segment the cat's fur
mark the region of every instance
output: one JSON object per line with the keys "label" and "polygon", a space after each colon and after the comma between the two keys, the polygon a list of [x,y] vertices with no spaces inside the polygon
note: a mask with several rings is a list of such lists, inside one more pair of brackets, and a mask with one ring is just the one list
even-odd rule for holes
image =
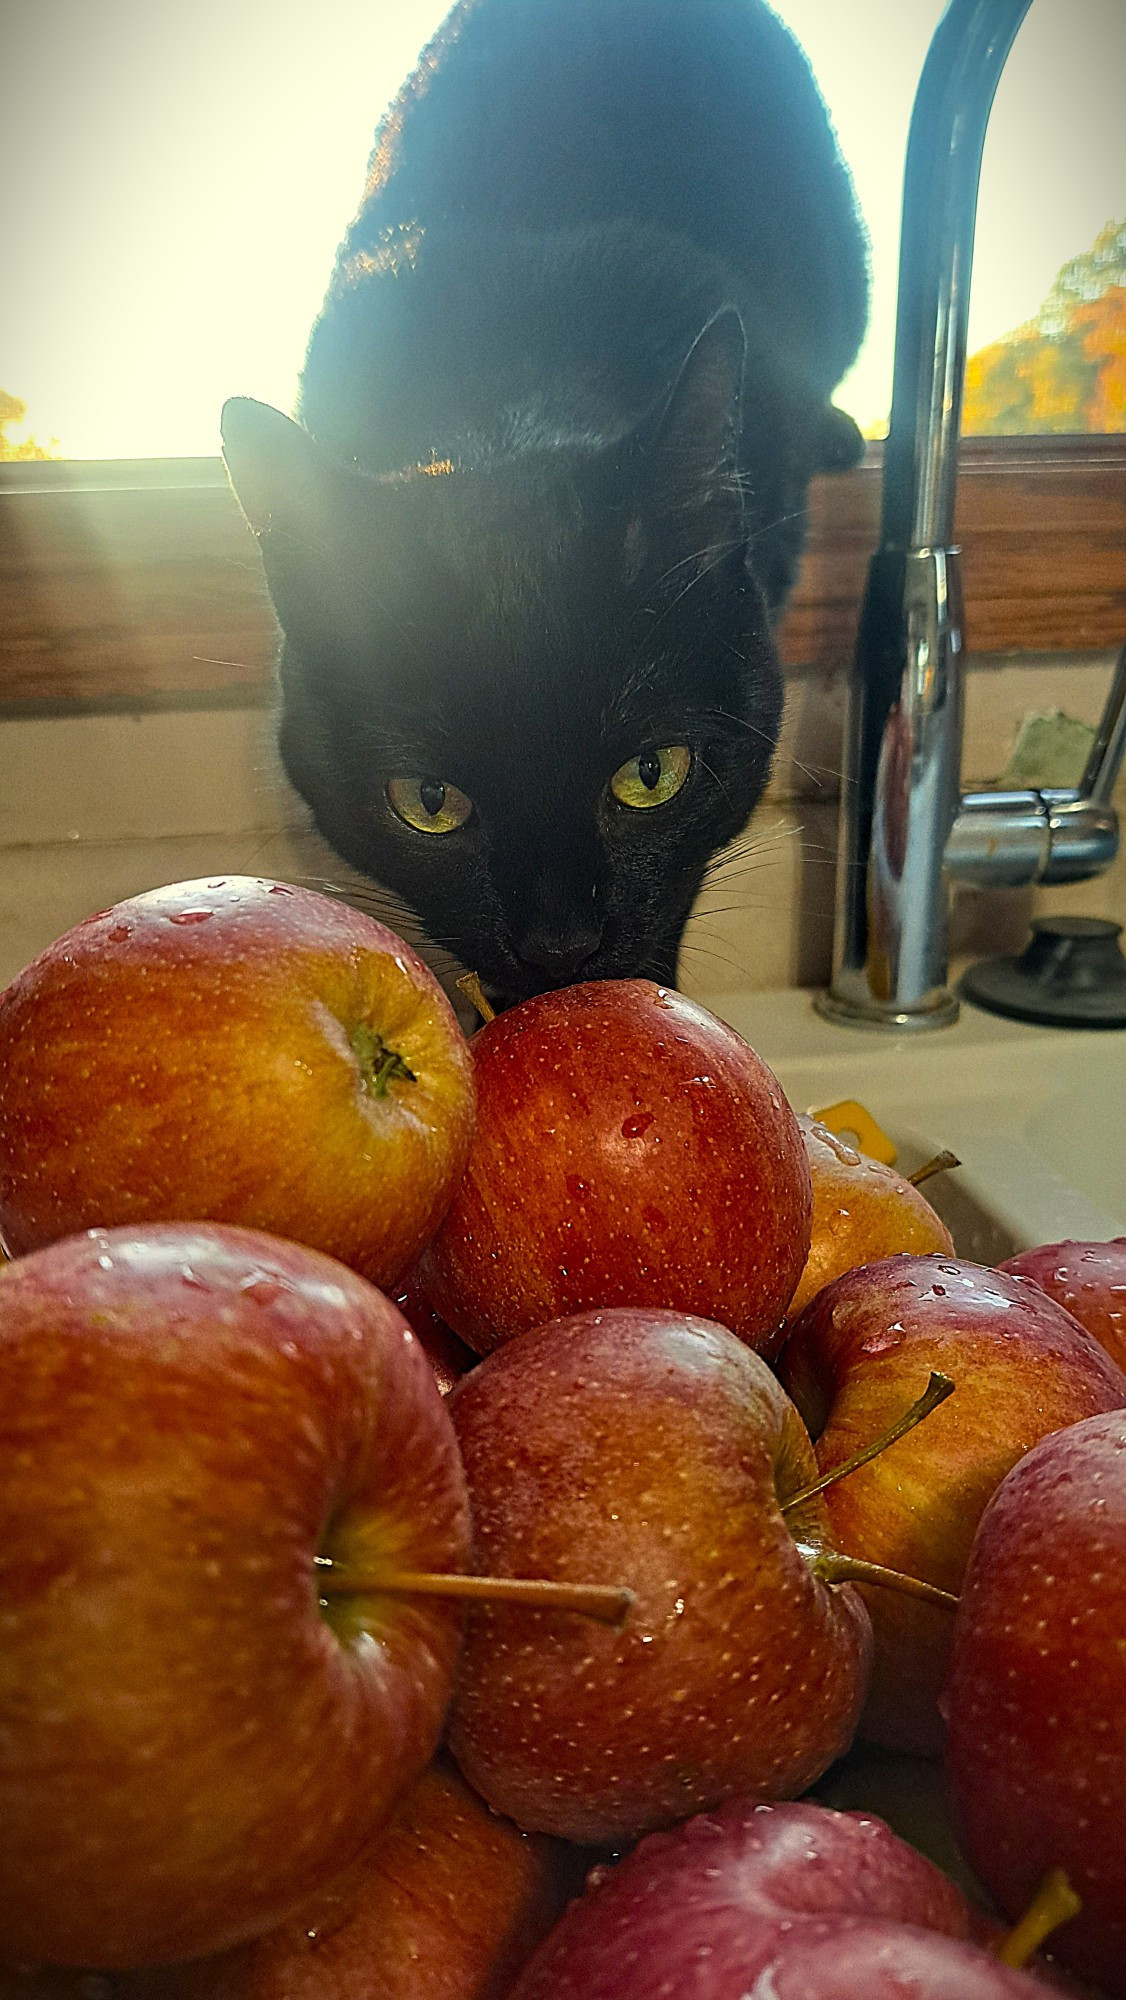
{"label": "cat's fur", "polygon": [[[866,316],[867,266],[850,184],[803,55],[760,0],[461,0],[379,127],[367,188],[310,343],[295,424],[242,398],[224,411],[224,445],[235,486],[256,528],[282,633],[280,746],[288,774],[336,851],[415,909],[428,936],[475,969],[502,1002],[578,978],[647,973],[671,981],[683,927],[710,860],[741,831],[766,781],[780,714],[780,677],[770,627],[795,574],[810,476],[854,460],[860,439],[829,397],[860,343]],[[416,830],[394,814],[384,788],[394,776],[437,779],[469,796],[473,815],[448,834]],[[687,744],[692,768],[677,796],[644,810],[620,803],[607,785],[627,759]]]}

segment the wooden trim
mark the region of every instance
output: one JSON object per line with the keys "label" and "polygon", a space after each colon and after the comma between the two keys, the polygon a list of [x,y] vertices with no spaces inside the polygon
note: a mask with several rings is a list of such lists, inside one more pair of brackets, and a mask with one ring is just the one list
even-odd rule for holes
{"label": "wooden trim", "polygon": [[[0,465],[0,715],[45,708],[196,703],[206,698],[268,700],[276,633],[253,541],[225,481],[221,460],[187,460]],[[1070,652],[1117,646],[1126,632],[1126,441],[1126,436],[968,440],[962,445],[958,529],[963,544],[968,642],[976,652],[1065,649]],[[878,530],[880,452],[877,446],[853,473],[814,485],[809,540],[801,583],[784,621],[781,649],[790,664],[840,665],[849,659],[866,567]]]}
{"label": "wooden trim", "polygon": [[[1091,437],[975,438],[961,443],[956,530],[962,547],[967,643],[975,653],[1116,648],[1126,636],[1126,434]],[[864,464],[846,477],[817,482],[811,492],[810,534],[801,581],[788,610],[782,632],[782,653],[789,663],[837,665],[850,657],[867,564],[878,537],[881,454],[871,449]]]}

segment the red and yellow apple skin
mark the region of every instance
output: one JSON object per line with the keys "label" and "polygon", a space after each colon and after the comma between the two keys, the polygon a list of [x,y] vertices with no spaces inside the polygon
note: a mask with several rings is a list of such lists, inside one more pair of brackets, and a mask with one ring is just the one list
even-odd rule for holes
{"label": "red and yellow apple skin", "polygon": [[1080,1913],[1051,1936],[1051,1954],[1116,2000],[1126,1994],[1126,1852],[1121,1825],[1126,1788],[1126,1412],[1089,1418],[1040,1442],[1003,1481],[981,1521],[965,1575],[944,1702],[948,1723],[947,1768],[956,1827],[970,1863],[1006,1915],[1019,1917],[1049,1868],[1062,1867],[1081,1902]]}
{"label": "red and yellow apple skin", "polygon": [[582,1885],[584,1859],[579,1851],[521,1831],[489,1809],[443,1759],[431,1764],[353,1861],[307,1898],[294,1916],[268,1935],[215,1958],[144,1970],[108,1973],[0,1970],[0,2000],[115,2000],[502,2000],[520,1969]]}
{"label": "red and yellow apple skin", "polygon": [[0,996],[0,1237],[14,1256],[88,1227],[203,1219],[259,1228],[313,1245],[388,1287],[406,1269],[441,1220],[468,1153],[473,1121],[473,1078],[468,1046],[440,987],[416,955],[388,929],[339,901],[290,885],[244,876],[177,884],[132,898],[87,920],[46,949]]}
{"label": "red and yellow apple skin", "polygon": [[464,1568],[470,1544],[466,1489],[453,1433],[429,1364],[396,1308],[364,1280],[318,1253],[256,1233],[204,1225],[154,1225],[134,1231],[93,1231],[17,1261],[0,1275],[0,1631],[0,1960],[115,1967],[210,1953],[272,1927],[354,1852],[430,1759],[443,1727],[463,1621],[448,1601],[375,1592],[319,1603],[317,1556],[371,1573]]}
{"label": "red and yellow apple skin", "polygon": [[1068,1240],[1023,1251],[999,1265],[1000,1270],[1032,1279],[1099,1341],[1119,1367],[1126,1370],[1126,1236],[1101,1242]]}
{"label": "red and yellow apple skin", "polygon": [[[957,1593],[981,1513],[1007,1471],[1045,1434],[1126,1403],[1126,1378],[1092,1337],[1030,1281],[940,1256],[899,1256],[849,1272],[819,1292],[796,1322],[779,1364],[782,1378],[814,1438],[819,1468],[827,1472],[876,1439],[923,1393],[933,1370],[954,1380],[955,1392],[910,1434],[828,1489],[825,1498],[835,1544],[850,1555],[877,1562]],[[937,1754],[943,1732],[937,1705],[949,1657],[952,1613],[884,1588],[863,1587],[874,1634],[873,1672],[861,1733],[889,1747]]]}
{"label": "red and yellow apple skin", "polygon": [[807,1561],[827,1544],[827,1517],[818,1497],[783,1518],[780,1501],[817,1477],[812,1451],[797,1413],[763,1360],[721,1327],[678,1313],[617,1308],[553,1323],[508,1342],[461,1380],[447,1400],[469,1481],[477,1565],[483,1572],[626,1585],[636,1600],[617,1631],[570,1615],[483,1605],[470,1613],[447,1739],[472,1786],[520,1825],[589,1844],[627,1841],[740,1791],[787,1797],[805,1789],[851,1742],[866,1689],[870,1635],[857,1593],[819,1581]]}
{"label": "red and yellow apple skin", "polygon": [[820,1289],[848,1270],[897,1254],[953,1253],[953,1242],[948,1230],[922,1193],[892,1168],[858,1152],[816,1120],[800,1114],[798,1121],[806,1147],[811,1171],[813,1201],[810,1255],[786,1313],[791,1324]]}
{"label": "red and yellow apple skin", "polygon": [[482,1354],[518,1333],[592,1306],[668,1307],[714,1319],[757,1348],[771,1347],[808,1253],[811,1203],[809,1168],[796,1120],[770,1070],[735,1032],[687,999],[645,980],[587,983],[527,1000],[485,1025],[472,1040],[478,1095],[478,1126],[466,1171],[444,1225],[421,1259],[420,1278],[439,1314]]}

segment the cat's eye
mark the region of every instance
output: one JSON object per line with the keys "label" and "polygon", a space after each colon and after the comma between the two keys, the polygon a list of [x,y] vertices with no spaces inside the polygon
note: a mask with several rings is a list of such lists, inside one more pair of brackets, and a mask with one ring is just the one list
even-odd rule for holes
{"label": "cat's eye", "polygon": [[431,777],[391,778],[386,785],[387,800],[395,814],[409,826],[421,832],[432,834],[447,834],[455,831],[466,823],[473,811],[472,801],[456,786]]}
{"label": "cat's eye", "polygon": [[692,754],[687,745],[673,745],[662,748],[646,751],[624,763],[614,774],[610,781],[610,790],[614,798],[624,806],[640,809],[663,805],[673,798],[683,787],[691,770]]}

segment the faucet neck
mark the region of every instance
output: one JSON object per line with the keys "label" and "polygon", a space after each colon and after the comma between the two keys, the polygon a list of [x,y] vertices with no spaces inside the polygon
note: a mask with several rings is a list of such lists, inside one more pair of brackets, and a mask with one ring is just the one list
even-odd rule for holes
{"label": "faucet neck", "polygon": [[952,545],[959,434],[980,166],[986,128],[1001,71],[1031,0],[951,0],[933,37],[921,76],[911,122],[905,168],[891,421],[885,456],[881,538],[886,546],[905,548],[946,547]]}

